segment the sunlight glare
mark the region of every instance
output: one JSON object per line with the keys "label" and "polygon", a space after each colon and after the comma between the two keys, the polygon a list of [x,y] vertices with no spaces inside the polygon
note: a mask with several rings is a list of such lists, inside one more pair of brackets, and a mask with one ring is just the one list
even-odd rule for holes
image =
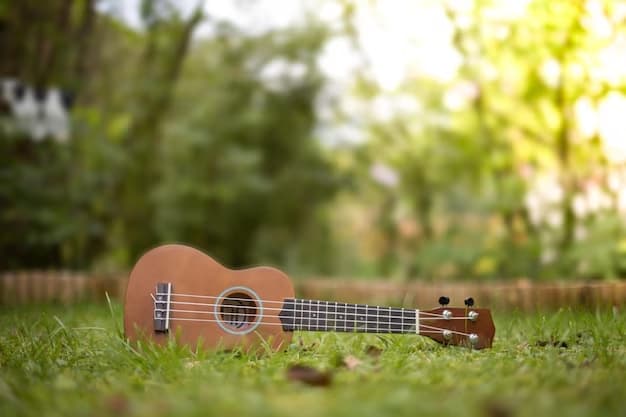
{"label": "sunlight glare", "polygon": [[360,42],[371,63],[373,75],[385,92],[397,89],[407,76],[418,74],[444,82],[452,80],[456,75],[461,64],[461,56],[452,46],[452,26],[445,14],[443,7],[437,3],[413,2],[361,2],[357,8],[356,23],[359,30]]}
{"label": "sunlight glare", "polygon": [[600,103],[598,109],[598,132],[602,138],[606,155],[610,160],[616,163],[626,162],[626,136],[623,125],[626,112],[626,96],[618,92],[611,92]]}

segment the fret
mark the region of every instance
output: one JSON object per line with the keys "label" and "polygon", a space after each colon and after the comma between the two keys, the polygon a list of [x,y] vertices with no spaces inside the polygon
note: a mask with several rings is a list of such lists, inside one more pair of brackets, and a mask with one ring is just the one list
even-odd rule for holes
{"label": "fret", "polygon": [[302,330],[308,330],[309,328],[309,323],[310,313],[308,312],[308,308],[307,301],[309,300],[303,300],[302,303],[301,307],[302,307],[301,311],[302,319]]}
{"label": "fret", "polygon": [[403,309],[394,309],[390,308],[390,333],[403,333]]}
{"label": "fret", "polygon": [[346,318],[348,331],[353,332],[356,330],[356,313],[357,305],[355,304],[349,304],[351,305],[347,305]]}
{"label": "fret", "polygon": [[379,333],[380,331],[380,307],[378,306],[376,306],[376,333]]}
{"label": "fret", "polygon": [[347,313],[347,303],[344,303],[344,313],[343,320],[344,320],[343,327],[343,331],[346,332],[347,332],[348,329],[347,324],[348,320]]}
{"label": "fret", "polygon": [[341,327],[337,330],[344,332],[346,331],[346,317],[345,312],[347,307],[347,303],[339,303],[343,305],[341,306],[340,304],[340,312],[339,317],[340,323],[339,321],[338,327]]}
{"label": "fret", "polygon": [[337,302],[335,302],[330,304],[330,310],[328,316],[329,316],[327,322],[328,328],[329,326],[331,330],[336,330],[336,324]]}
{"label": "fret", "polygon": [[300,314],[300,330],[305,330],[304,324],[304,320],[305,300],[301,300],[299,312]]}
{"label": "fret", "polygon": [[336,314],[335,319],[334,327],[335,331],[341,331],[340,326],[341,328],[341,320],[343,319],[343,315],[341,312],[340,308],[341,308],[340,303],[336,302],[335,305]]}
{"label": "fret", "polygon": [[322,317],[323,312],[321,307],[322,303],[321,301],[315,301],[316,307],[315,306],[316,312],[316,330],[321,332],[323,324]]}
{"label": "fret", "polygon": [[415,313],[408,309],[403,309],[403,332],[405,333],[409,333],[414,332],[413,325],[414,327],[415,321]]}
{"label": "fret", "polygon": [[339,303],[343,305],[339,307],[341,312],[340,317],[339,317],[341,321],[339,325],[340,327],[339,331],[346,332],[347,330],[347,317],[346,319],[347,304],[345,303]]}
{"label": "fret", "polygon": [[355,330],[360,331],[367,331],[367,321],[366,323],[367,312],[366,307],[362,305],[356,305],[355,312],[355,327],[354,325]]}
{"label": "fret", "polygon": [[365,308],[365,332],[369,332],[369,305],[366,305]]}
{"label": "fret", "polygon": [[[346,304],[344,303],[339,303],[337,307],[337,326],[337,331],[344,331],[345,333],[345,309]],[[343,304],[343,309],[341,308],[341,304]]]}
{"label": "fret", "polygon": [[400,314],[401,312],[401,331],[399,332],[403,333],[405,332],[405,328],[404,313],[404,309],[401,309]]}
{"label": "fret", "polygon": [[327,321],[328,315],[328,303],[326,302],[322,302],[323,310],[323,312],[320,308],[319,316],[320,322],[321,320],[321,326],[323,327],[318,328],[321,330],[328,331]]}
{"label": "fret", "polygon": [[296,298],[296,309],[294,313],[295,314],[294,319],[294,323],[297,331],[298,330],[302,330],[302,300],[297,300]]}
{"label": "fret", "polygon": [[302,304],[302,315],[304,318],[304,322],[302,327],[306,330],[311,330],[311,300],[305,300]]}
{"label": "fret", "polygon": [[[308,301],[311,303],[311,324],[312,330],[316,330],[317,331],[319,327],[320,316],[319,315],[319,308],[320,302],[311,300],[312,301]],[[315,309],[313,309],[313,303],[315,303]]]}
{"label": "fret", "polygon": [[[340,303],[339,307],[337,307],[337,311],[339,312],[339,323],[337,323],[338,331],[343,332],[347,331],[346,330],[346,303]],[[341,304],[343,304],[343,308],[341,308]]]}
{"label": "fret", "polygon": [[293,321],[293,328],[294,330],[298,330],[299,329],[298,312],[298,299],[296,299],[294,300]]}
{"label": "fret", "polygon": [[365,330],[369,333],[378,333],[379,320],[378,319],[377,312],[378,310],[376,306],[368,306],[366,307],[367,313],[367,330]]}
{"label": "fret", "polygon": [[406,333],[414,333],[415,331],[415,311],[413,310],[407,309],[403,309],[403,321],[404,319],[403,332]]}
{"label": "fret", "polygon": [[392,327],[391,329],[392,319],[392,311],[391,307],[388,307],[387,317],[388,325],[388,332],[391,333],[392,333]]}
{"label": "fret", "polygon": [[326,309],[327,317],[326,315],[325,325],[326,331],[328,331],[332,330],[332,327],[330,326],[329,325],[331,321],[331,319],[335,316],[331,316],[331,308],[332,304],[329,302],[327,302],[326,305]]}
{"label": "fret", "polygon": [[418,334],[419,334],[421,330],[420,326],[420,322],[419,309],[416,309],[415,312],[415,333]]}

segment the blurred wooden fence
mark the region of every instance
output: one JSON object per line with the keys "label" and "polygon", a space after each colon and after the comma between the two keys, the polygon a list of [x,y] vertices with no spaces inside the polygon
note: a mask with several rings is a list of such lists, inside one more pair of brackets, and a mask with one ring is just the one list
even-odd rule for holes
{"label": "blurred wooden fence", "polygon": [[58,271],[21,271],[19,272],[8,272],[0,274],[0,304],[17,304],[47,302],[60,302],[66,304],[81,301],[94,300],[103,300],[107,292],[111,298],[121,298],[125,291],[127,275],[92,275],[72,272]]}
{"label": "blurred wooden fence", "polygon": [[406,307],[414,306],[426,309],[437,306],[439,297],[443,295],[450,297],[450,306],[462,306],[466,297],[473,297],[477,306],[506,310],[517,309],[528,311],[546,308],[553,309],[569,306],[591,308],[602,306],[626,306],[626,281],[598,282],[575,282],[569,281],[547,282],[534,282],[527,280],[488,282],[464,282],[442,283],[414,282],[403,283],[379,281],[355,281],[311,280],[300,284],[298,295],[314,299],[329,299],[350,302],[367,302],[373,304],[392,303]]}
{"label": "blurred wooden fence", "polygon": [[[498,309],[517,309],[528,311],[542,308],[614,306],[626,306],[626,281],[598,282],[534,282],[527,280],[488,282],[427,283],[418,281],[404,283],[389,281],[370,281],[318,279],[296,281],[296,293],[299,298],[323,299],[342,301],[402,305],[406,307],[417,306],[424,309],[436,306],[438,297],[442,295],[450,297],[452,305],[463,305],[463,300],[470,295],[475,299],[477,305]],[[91,300],[100,301],[104,299],[107,292],[111,298],[122,299],[125,291],[127,274],[109,275],[95,275],[58,271],[23,271],[0,274],[0,304],[6,305],[55,301],[68,304],[74,302]]]}

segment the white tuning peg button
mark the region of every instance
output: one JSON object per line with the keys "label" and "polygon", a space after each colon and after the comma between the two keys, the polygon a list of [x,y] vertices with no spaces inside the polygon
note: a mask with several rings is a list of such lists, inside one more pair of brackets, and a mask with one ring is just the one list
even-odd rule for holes
{"label": "white tuning peg button", "polygon": [[478,319],[479,313],[475,311],[470,311],[468,314],[468,318],[473,322],[474,322]]}

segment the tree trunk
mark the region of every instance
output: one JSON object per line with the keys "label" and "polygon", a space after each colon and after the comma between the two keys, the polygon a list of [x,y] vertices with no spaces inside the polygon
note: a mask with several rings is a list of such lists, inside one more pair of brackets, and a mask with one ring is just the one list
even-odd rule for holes
{"label": "tree trunk", "polygon": [[[182,26],[170,49],[163,51],[158,48],[159,42],[158,37],[172,35],[162,32],[161,24],[151,30],[141,66],[142,73],[137,75],[139,87],[133,99],[134,116],[125,139],[127,151],[127,169],[121,177],[120,192],[123,206],[121,224],[124,244],[128,247],[126,253],[132,259],[156,243],[156,237],[153,220],[155,210],[150,199],[152,187],[158,180],[158,152],[160,140],[160,131],[188,50],[193,32],[204,16],[199,6],[192,15]],[[164,63],[160,58],[164,56],[169,57]]]}

